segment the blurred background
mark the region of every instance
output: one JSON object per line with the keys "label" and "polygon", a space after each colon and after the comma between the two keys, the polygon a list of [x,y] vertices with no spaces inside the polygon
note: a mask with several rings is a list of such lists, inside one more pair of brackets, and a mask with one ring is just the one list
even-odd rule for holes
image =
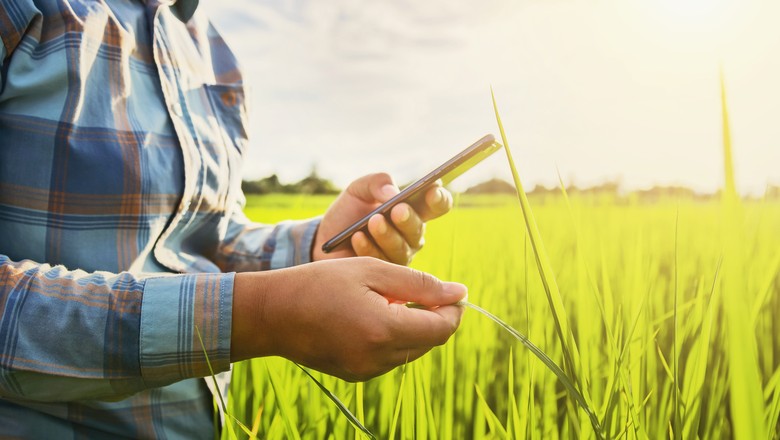
{"label": "blurred background", "polygon": [[[719,68],[726,78],[738,189],[744,194],[761,196],[769,185],[780,185],[780,2],[756,0],[494,0],[476,1],[324,0],[200,0],[205,9],[244,65],[252,99],[252,143],[245,169],[245,179],[252,180],[276,174],[282,182],[298,181],[314,171],[342,187],[366,172],[389,171],[400,184],[418,178],[484,134],[498,132],[490,100],[490,85],[494,90],[525,187],[557,185],[558,170],[566,183],[587,186],[617,181],[625,192],[659,185],[683,185],[700,192],[716,192],[723,180]],[[493,177],[509,178],[504,157],[495,156],[455,182],[460,189]]]}

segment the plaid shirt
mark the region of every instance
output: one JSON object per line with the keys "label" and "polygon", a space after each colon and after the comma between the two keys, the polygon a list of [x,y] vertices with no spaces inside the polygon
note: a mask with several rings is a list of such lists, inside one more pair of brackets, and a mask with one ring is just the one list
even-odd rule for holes
{"label": "plaid shirt", "polygon": [[217,371],[229,370],[233,275],[229,272],[278,268],[307,262],[318,221],[288,222],[273,226],[251,224],[242,213],[241,162],[246,144],[246,110],[241,75],[232,54],[212,26],[195,12],[197,0],[170,2],[131,0],[0,0],[0,308],[0,435],[29,438],[213,437],[212,399],[201,377],[210,374],[194,328],[198,327],[211,363]]}

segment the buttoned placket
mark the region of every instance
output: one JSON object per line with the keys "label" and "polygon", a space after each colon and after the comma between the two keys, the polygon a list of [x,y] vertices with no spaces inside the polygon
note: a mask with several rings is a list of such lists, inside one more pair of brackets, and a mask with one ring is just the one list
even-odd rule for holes
{"label": "buttoned placket", "polygon": [[198,196],[203,171],[201,161],[198,155],[197,147],[193,146],[189,140],[196,141],[196,133],[188,128],[193,124],[187,120],[186,102],[178,84],[178,68],[175,62],[176,55],[169,50],[169,44],[164,21],[169,18],[164,15],[172,16],[170,8],[175,2],[157,3],[154,9],[152,26],[153,34],[153,53],[164,98],[182,154],[185,181],[182,198],[175,214],[161,235],[154,247],[154,255],[159,263],[177,272],[187,272],[188,268],[179,258],[175,250],[169,248],[166,243],[174,234],[179,226],[186,223],[193,214],[191,207],[193,202]]}

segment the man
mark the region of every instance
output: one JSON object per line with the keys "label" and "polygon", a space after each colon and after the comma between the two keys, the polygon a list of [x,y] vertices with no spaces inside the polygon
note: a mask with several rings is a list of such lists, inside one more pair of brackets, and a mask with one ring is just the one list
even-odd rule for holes
{"label": "man", "polygon": [[[196,13],[197,0],[2,0],[0,11],[0,382],[0,434],[19,438],[213,437],[211,395],[201,377],[209,375],[203,348],[217,371],[227,371],[231,361],[276,354],[351,381],[379,375],[447,340],[457,327],[463,310],[453,304],[464,297],[466,288],[383,260],[406,265],[422,244],[423,222],[449,211],[452,198],[442,187],[426,193],[426,206],[416,210],[405,204],[393,208],[390,222],[380,216],[371,219],[367,233],[356,233],[349,245],[327,256],[320,251],[321,243],[399,191],[387,174],[375,174],[357,180],[345,190],[321,219],[267,225],[251,224],[242,213],[244,200],[240,188],[242,157],[246,144],[246,109],[241,75],[232,53],[209,23]],[[430,307],[425,310],[404,307],[410,300]]]}

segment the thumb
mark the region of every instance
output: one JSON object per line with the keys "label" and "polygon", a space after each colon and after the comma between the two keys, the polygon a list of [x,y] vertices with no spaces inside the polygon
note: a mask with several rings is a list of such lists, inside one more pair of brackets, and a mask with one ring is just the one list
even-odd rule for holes
{"label": "thumb", "polygon": [[376,173],[364,176],[352,182],[347,189],[347,192],[361,200],[370,203],[383,203],[396,195],[400,191],[389,174],[385,173]]}
{"label": "thumb", "polygon": [[466,297],[468,290],[465,285],[455,282],[445,282],[427,273],[406,267],[379,261],[375,261],[383,266],[378,268],[367,283],[368,287],[387,298],[408,302],[414,302],[429,307],[448,305],[456,303]]}

